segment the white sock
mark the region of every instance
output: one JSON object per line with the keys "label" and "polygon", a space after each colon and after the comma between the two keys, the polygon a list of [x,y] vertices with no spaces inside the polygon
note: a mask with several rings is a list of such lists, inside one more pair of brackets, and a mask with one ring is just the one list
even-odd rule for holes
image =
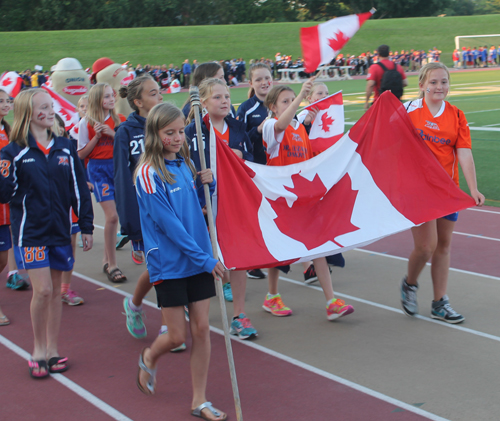
{"label": "white sock", "polygon": [[13,270],[15,271],[9,271],[8,273],[8,277],[10,277],[10,276],[18,273],[18,270]]}
{"label": "white sock", "polygon": [[131,298],[130,296],[128,300],[129,306],[133,311],[141,311],[142,309],[142,304],[139,306],[135,306],[132,300],[132,296]]}
{"label": "white sock", "polygon": [[267,299],[272,299],[277,297],[280,296],[280,293],[278,293],[274,295],[273,295],[268,292],[267,295]]}
{"label": "white sock", "polygon": [[167,325],[162,325],[160,329],[161,334],[162,333],[164,333],[168,332],[168,328]]}

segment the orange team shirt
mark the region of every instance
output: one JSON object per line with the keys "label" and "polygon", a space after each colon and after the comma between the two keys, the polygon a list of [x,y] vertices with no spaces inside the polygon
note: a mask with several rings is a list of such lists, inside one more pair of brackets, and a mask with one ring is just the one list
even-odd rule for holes
{"label": "orange team shirt", "polygon": [[217,136],[221,138],[220,139],[226,143],[226,145],[229,145],[229,128],[227,127],[227,123],[224,122],[224,129],[225,129],[224,133],[220,133],[214,126],[214,131]]}
{"label": "orange team shirt", "polygon": [[274,128],[277,118],[266,120],[263,127],[263,143],[266,149],[267,165],[282,166],[305,161],[313,157],[312,149],[308,135],[304,126],[295,119],[291,123],[284,132],[280,133],[276,138]]}
{"label": "orange team shirt", "polygon": [[[87,159],[97,159],[102,160],[109,159],[113,159],[113,148],[114,138],[110,136],[102,134],[100,138],[90,154],[88,155]],[[89,140],[95,136],[95,132],[93,127],[87,122],[87,126],[89,134]],[[104,122],[106,123],[113,131],[115,127],[115,121],[110,117]],[[125,116],[119,114],[118,117],[122,123],[126,120]]]}
{"label": "orange team shirt", "polygon": [[445,101],[436,116],[432,116],[423,98],[418,100],[405,103],[405,107],[418,133],[453,180],[459,186],[458,160],[455,151],[459,148],[471,149],[471,140],[469,127],[465,115],[455,106]]}
{"label": "orange team shirt", "polygon": [[[10,209],[8,204],[0,204],[0,225],[10,225]],[[0,126],[0,150],[7,145],[8,145],[9,141],[8,136],[5,130],[5,129],[4,125]]]}

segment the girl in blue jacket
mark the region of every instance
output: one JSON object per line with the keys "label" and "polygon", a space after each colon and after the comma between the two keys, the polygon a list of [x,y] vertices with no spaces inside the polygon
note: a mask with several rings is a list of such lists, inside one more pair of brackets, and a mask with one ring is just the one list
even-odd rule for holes
{"label": "girl in blue jacket", "polygon": [[61,296],[62,273],[72,269],[74,260],[71,244],[71,207],[78,217],[85,252],[92,248],[93,215],[91,200],[83,169],[75,148],[69,139],[54,136],[51,130],[55,115],[51,96],[42,89],[29,89],[21,92],[15,99],[15,113],[9,144],[1,150],[0,202],[10,203],[12,233],[18,267],[26,269],[32,282],[33,294],[31,305],[31,317],[34,335],[34,347],[29,366],[31,376],[35,378],[47,377],[49,372],[56,373],[68,370],[67,358],[60,357],[58,350],[58,338],[62,307]]}
{"label": "girl in blue jacket", "polygon": [[165,103],[155,106],[149,113],[146,124],[145,151],[140,160],[135,174],[138,203],[150,281],[155,287],[158,303],[168,327],[168,332],[157,337],[150,348],[145,348],[140,355],[137,385],[144,394],[153,394],[155,390],[156,367],[161,356],[185,342],[186,328],[184,317],[184,305],[189,307],[192,342],[191,364],[193,389],[192,414],[209,420],[225,420],[227,415],[215,409],[205,396],[210,356],[209,311],[210,298],[215,296],[214,276],[224,276],[224,266],[213,257],[211,245],[203,214],[200,208],[198,196],[203,189],[196,189],[195,180],[198,174],[202,184],[213,184],[213,176],[209,169],[198,173],[190,159],[184,133],[185,120],[181,110],[171,104]]}
{"label": "girl in blue jacket", "polygon": [[[226,83],[213,77],[205,80],[199,85],[200,100],[206,114],[202,123],[202,129],[205,147],[204,151],[207,167],[210,167],[210,154],[209,149],[210,129],[213,128],[215,135],[221,138],[233,151],[237,156],[246,160],[253,161],[252,146],[246,131],[246,127],[244,123],[228,116],[231,102],[229,92]],[[246,271],[232,271],[230,275],[227,271],[224,286],[224,295],[227,301],[233,301],[233,319],[231,323],[231,334],[237,335],[242,339],[248,339],[257,336],[257,332],[246,315],[245,311]],[[196,129],[194,121],[186,127],[186,136],[191,140],[190,145],[192,155],[196,168],[200,168]],[[194,117],[194,110],[191,110],[190,117]]]}

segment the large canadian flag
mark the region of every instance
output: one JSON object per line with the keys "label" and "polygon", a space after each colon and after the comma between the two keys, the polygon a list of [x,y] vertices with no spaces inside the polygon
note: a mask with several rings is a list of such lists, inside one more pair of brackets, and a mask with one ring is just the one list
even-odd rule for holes
{"label": "large canadian flag", "polygon": [[321,65],[330,63],[338,54],[344,46],[354,35],[358,31],[365,21],[377,11],[373,9],[369,12],[336,18],[313,27],[301,28],[300,37],[303,57],[305,61],[305,71],[312,74]]}
{"label": "large canadian flag", "polygon": [[305,107],[305,110],[315,109],[319,110],[311,126],[309,137],[312,149],[314,155],[321,153],[330,147],[342,137],[344,133],[344,112],[342,91],[340,91]]}
{"label": "large canadian flag", "polygon": [[79,122],[79,115],[77,111],[75,106],[60,95],[51,88],[44,84],[40,87],[43,89],[50,95],[53,101],[54,111],[61,116],[65,123],[65,127],[68,132],[76,125],[77,126]]}
{"label": "large canadian flag", "polygon": [[15,98],[22,88],[23,83],[23,79],[14,71],[10,71],[3,74],[0,78],[0,89],[4,90],[11,97]]}
{"label": "large canadian flag", "polygon": [[475,205],[474,200],[458,188],[417,133],[401,103],[390,92],[386,92],[342,138],[326,151],[307,161],[282,167],[260,165],[239,159],[220,139],[210,139],[210,154],[212,170],[216,177],[217,187],[213,197],[218,245],[221,259],[228,268],[245,269],[269,267],[326,256],[368,244],[381,238]]}

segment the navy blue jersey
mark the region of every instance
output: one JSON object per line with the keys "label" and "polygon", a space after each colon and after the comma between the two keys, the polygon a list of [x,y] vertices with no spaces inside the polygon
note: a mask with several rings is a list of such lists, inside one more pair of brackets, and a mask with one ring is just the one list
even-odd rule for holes
{"label": "navy blue jersey", "polygon": [[47,156],[40,150],[34,137],[29,132],[27,148],[13,142],[1,149],[1,159],[0,202],[10,204],[12,234],[15,245],[22,247],[63,246],[71,244],[72,208],[78,218],[78,224],[83,234],[93,234],[93,213],[90,193],[87,186],[83,168],[75,148],[69,139],[61,137],[53,137],[50,151]]}
{"label": "navy blue jersey", "polygon": [[136,190],[133,183],[133,175],[140,157],[144,150],[144,136],[146,119],[141,117],[136,111],[128,116],[127,120],[120,125],[117,130],[115,135],[113,155],[114,169],[115,197],[116,205],[121,227],[122,234],[127,235],[133,240],[137,241],[142,239],[138,202],[137,201]]}
{"label": "navy blue jersey", "polygon": [[238,120],[244,123],[249,137],[253,147],[254,162],[265,165],[266,163],[266,157],[265,150],[262,139],[262,133],[259,133],[257,129],[260,124],[265,120],[268,114],[268,110],[260,100],[254,95],[253,97],[247,100],[240,105],[237,112],[237,116]]}

